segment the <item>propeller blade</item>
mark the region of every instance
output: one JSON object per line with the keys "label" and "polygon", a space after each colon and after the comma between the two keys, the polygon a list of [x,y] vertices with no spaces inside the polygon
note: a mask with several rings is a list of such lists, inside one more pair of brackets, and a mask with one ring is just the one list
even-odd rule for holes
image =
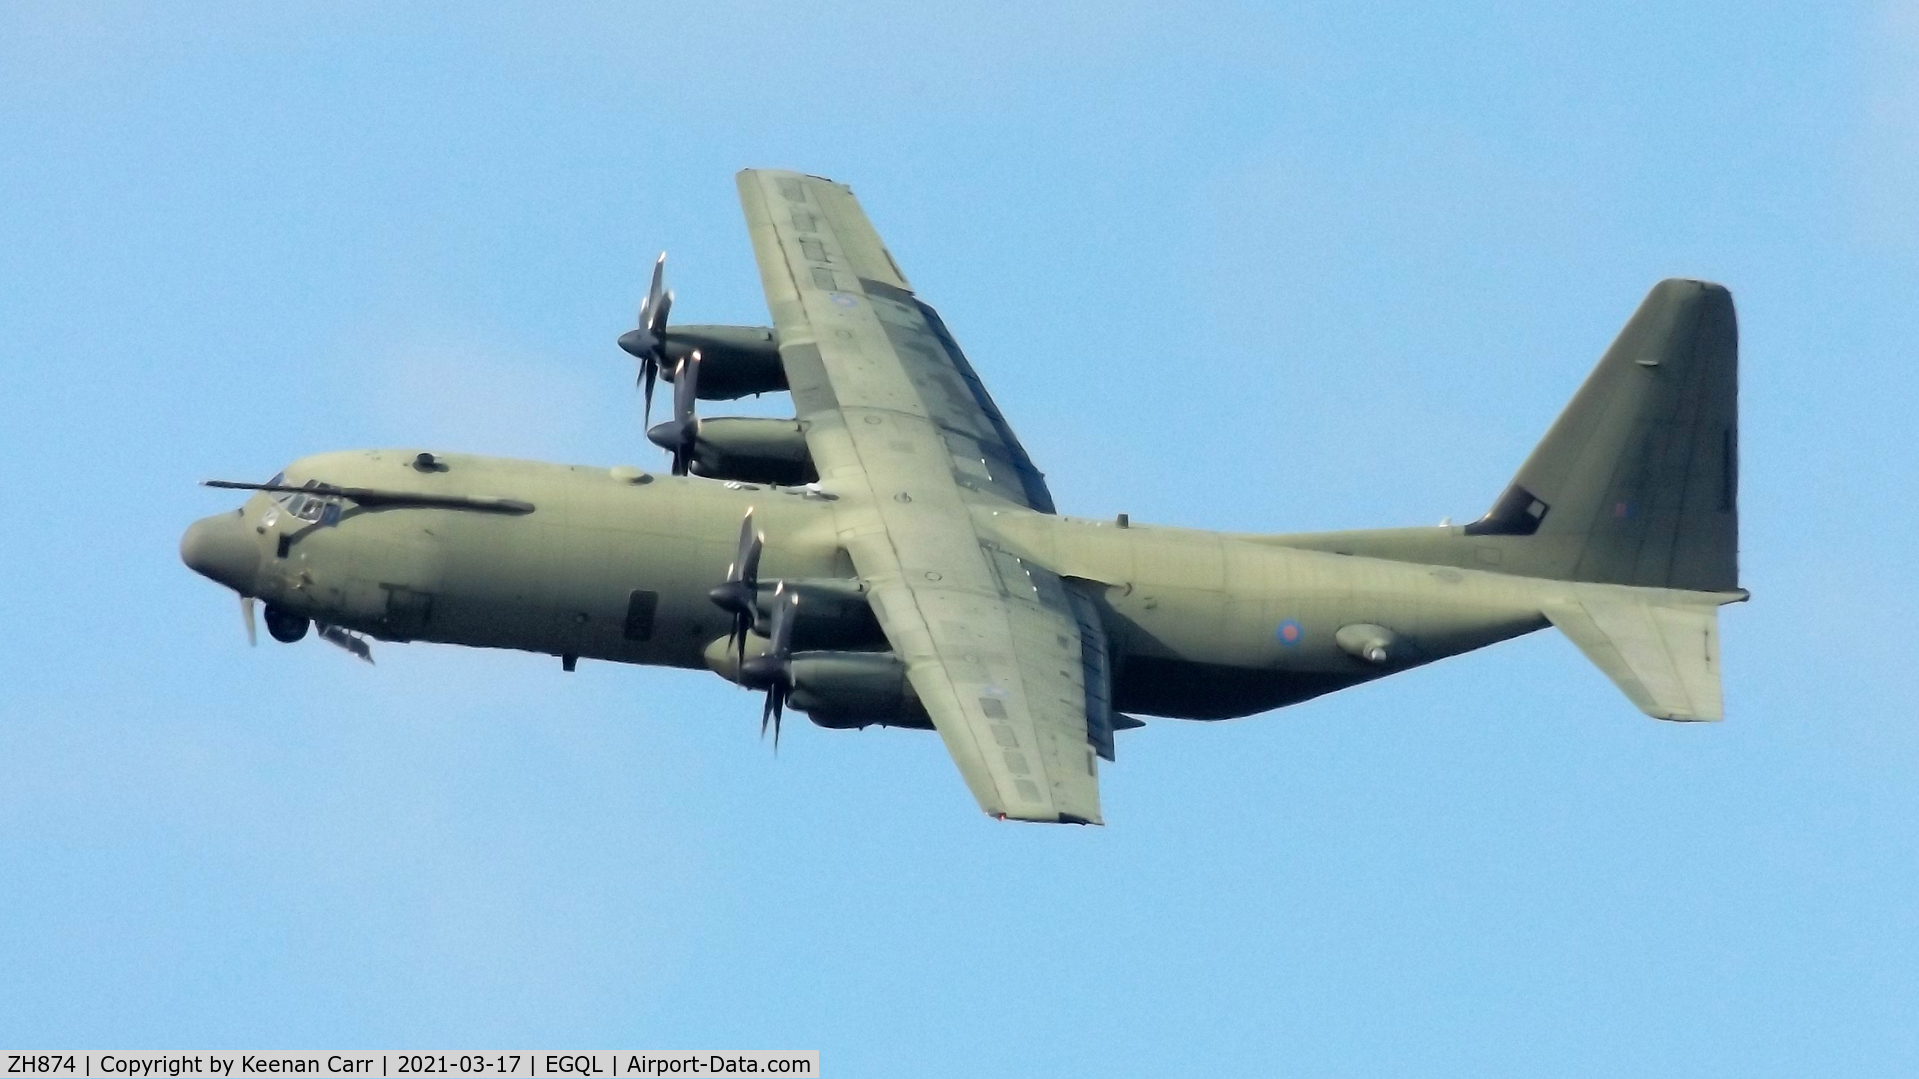
{"label": "propeller blade", "polygon": [[744,662],[745,637],[752,627],[754,608],[754,594],[748,586],[739,582],[730,581],[709,591],[709,599],[724,610],[732,613],[732,627],[729,637],[729,650],[737,651],[740,662]]}
{"label": "propeller blade", "polygon": [[750,632],[752,619],[749,612],[735,613],[732,634],[732,638],[736,653],[736,665],[743,666],[745,661],[745,650],[747,637]]}
{"label": "propeller blade", "polygon": [[642,363],[641,369],[638,380],[643,389],[643,427],[650,422],[650,412],[658,370],[658,364],[648,359]]}
{"label": "propeller blade", "polygon": [[752,689],[764,688],[766,692],[762,713],[762,737],[770,724],[773,729],[776,751],[784,705],[793,684],[789,663],[791,657],[792,631],[798,599],[797,595],[786,593],[782,584],[776,594],[770,630],[770,648],[764,653],[740,664],[740,683]]}
{"label": "propeller blade", "polygon": [[693,419],[697,405],[696,391],[701,354],[699,350],[694,350],[681,363],[676,371],[674,382],[675,388],[674,400],[675,418],[687,422]]}
{"label": "propeller blade", "polygon": [[753,529],[752,512],[750,507],[743,522],[740,552],[738,563],[738,579],[750,589],[757,587],[759,563],[764,544],[764,535]]}
{"label": "propeller blade", "polygon": [[783,670],[784,663],[791,656],[793,629],[796,618],[798,599],[797,594],[789,592],[783,580],[776,587],[769,603],[768,647],[763,657],[778,662]]}
{"label": "propeller blade", "polygon": [[674,293],[667,291],[659,300],[652,313],[653,321],[649,328],[663,348],[669,314],[674,302]]}
{"label": "propeller blade", "polygon": [[750,507],[744,516],[734,560],[729,564],[724,583],[708,592],[710,600],[722,609],[734,614],[728,647],[737,654],[739,663],[744,663],[744,649],[755,615],[758,565],[764,537],[754,529],[753,511]]}
{"label": "propeller blade", "polygon": [[701,360],[701,353],[695,349],[679,366],[674,379],[674,420],[677,436],[673,451],[674,455],[672,474],[682,476],[689,474],[698,434],[698,420],[696,414],[698,373]]}
{"label": "propeller blade", "polygon": [[750,507],[744,516],[734,559],[729,565],[724,584],[711,593],[712,599],[724,609],[733,610],[750,607],[758,580],[758,566],[765,537],[754,529],[753,511]]}
{"label": "propeller blade", "polygon": [[753,508],[749,507],[742,519],[741,531],[736,547],[736,557],[728,569],[727,580],[731,582],[738,581],[744,582],[752,580],[752,572],[747,565],[750,547],[754,538],[753,521]]}
{"label": "propeller blade", "polygon": [[766,695],[762,712],[762,738],[770,725],[773,731],[776,754],[784,705],[792,687],[790,664],[793,630],[799,598],[796,594],[786,592],[783,582],[776,591],[769,630],[770,647],[767,652],[741,665],[741,682],[752,688],[765,687]]}
{"label": "propeller blade", "polygon": [[764,739],[770,722],[773,738],[773,749],[777,756],[784,705],[789,689],[784,681],[774,683],[768,687],[763,707],[761,735]]}
{"label": "propeller blade", "polygon": [[[664,267],[666,259],[666,252],[662,251],[656,260],[652,273],[647,295],[641,306],[638,324],[642,329],[655,330],[654,316],[664,314],[661,305],[664,294]],[[662,325],[665,319],[659,318]]]}
{"label": "propeller blade", "polygon": [[776,593],[771,632],[771,650],[783,663],[791,654],[794,625],[797,620],[798,594],[786,592],[783,582]]}
{"label": "propeller blade", "polygon": [[773,752],[777,756],[780,737],[781,724],[786,693],[786,687],[782,684],[769,691],[772,701]]}
{"label": "propeller blade", "polygon": [[650,423],[650,411],[654,385],[665,358],[665,340],[667,321],[672,303],[672,294],[664,289],[664,267],[666,255],[663,251],[655,263],[647,294],[640,305],[636,328],[621,335],[618,341],[619,346],[641,362],[636,384],[643,392],[643,426]]}
{"label": "propeller blade", "polygon": [[257,630],[255,622],[255,598],[242,595],[240,599],[240,607],[249,645],[251,648],[257,646]]}

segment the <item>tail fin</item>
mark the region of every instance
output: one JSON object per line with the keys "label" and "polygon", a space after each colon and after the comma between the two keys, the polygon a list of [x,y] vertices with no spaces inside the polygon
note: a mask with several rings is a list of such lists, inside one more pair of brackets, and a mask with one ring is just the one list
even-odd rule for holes
{"label": "tail fin", "polygon": [[1504,572],[1553,579],[1717,592],[1737,590],[1737,328],[1730,293],[1720,285],[1688,280],[1665,280],[1652,289],[1597,366],[1486,515],[1463,529],[1465,536],[1484,537],[1481,560]]}
{"label": "tail fin", "polygon": [[1489,512],[1464,527],[1381,529],[1297,535],[1244,537],[1255,542],[1418,563],[1465,567],[1534,578],[1542,615],[1566,634],[1645,713],[1666,720],[1713,720],[1722,716],[1716,607],[1747,598],[1737,581],[1737,327],[1730,293],[1718,284],[1667,279],[1654,287]]}

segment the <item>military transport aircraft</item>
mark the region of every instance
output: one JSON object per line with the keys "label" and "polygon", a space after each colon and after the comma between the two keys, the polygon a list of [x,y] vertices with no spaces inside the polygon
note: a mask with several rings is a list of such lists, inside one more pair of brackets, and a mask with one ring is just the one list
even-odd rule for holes
{"label": "military transport aircraft", "polygon": [[[1736,325],[1729,292],[1713,283],[1659,282],[1487,514],[1471,524],[1291,535],[1233,534],[1058,516],[1046,485],[940,316],[916,294],[847,187],[815,176],[748,169],[736,178],[773,323],[772,327],[672,326],[659,264],[637,326],[617,342],[638,360],[649,413],[655,378],[672,383],[672,417],[647,433],[672,455],[668,473],[495,459],[417,449],[332,452],[301,459],[266,483],[208,482],[254,493],[240,509],[194,522],[180,544],[185,564],[240,594],[250,638],[256,596],[275,640],[320,636],[369,658],[368,638],[528,650],[560,657],[705,669],[764,694],[762,732],[791,706],[827,729],[883,725],[936,730],[979,806],[998,819],[1101,824],[1097,761],[1114,761],[1115,731],[1142,725],[1131,714],[1218,720],[1272,709],[1556,625],[1648,715],[1674,721],[1721,717],[1716,608],[1748,597],[1736,579]],[[697,417],[695,401],[790,392],[794,419]]]}

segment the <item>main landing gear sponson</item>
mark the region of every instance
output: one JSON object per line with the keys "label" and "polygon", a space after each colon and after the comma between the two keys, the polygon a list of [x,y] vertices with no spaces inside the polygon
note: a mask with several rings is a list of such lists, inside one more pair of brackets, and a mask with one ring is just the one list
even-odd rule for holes
{"label": "main landing gear sponson", "polygon": [[283,610],[271,604],[267,604],[264,609],[263,619],[270,635],[276,640],[285,643],[292,643],[300,640],[307,634],[310,622],[307,617]]}

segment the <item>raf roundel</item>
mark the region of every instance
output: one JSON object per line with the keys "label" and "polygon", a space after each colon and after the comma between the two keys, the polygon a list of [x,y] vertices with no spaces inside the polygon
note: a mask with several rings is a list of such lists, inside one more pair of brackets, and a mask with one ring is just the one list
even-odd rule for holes
{"label": "raf roundel", "polygon": [[1298,644],[1303,636],[1303,629],[1297,620],[1289,619],[1282,622],[1277,628],[1275,636],[1283,644],[1289,646]]}

